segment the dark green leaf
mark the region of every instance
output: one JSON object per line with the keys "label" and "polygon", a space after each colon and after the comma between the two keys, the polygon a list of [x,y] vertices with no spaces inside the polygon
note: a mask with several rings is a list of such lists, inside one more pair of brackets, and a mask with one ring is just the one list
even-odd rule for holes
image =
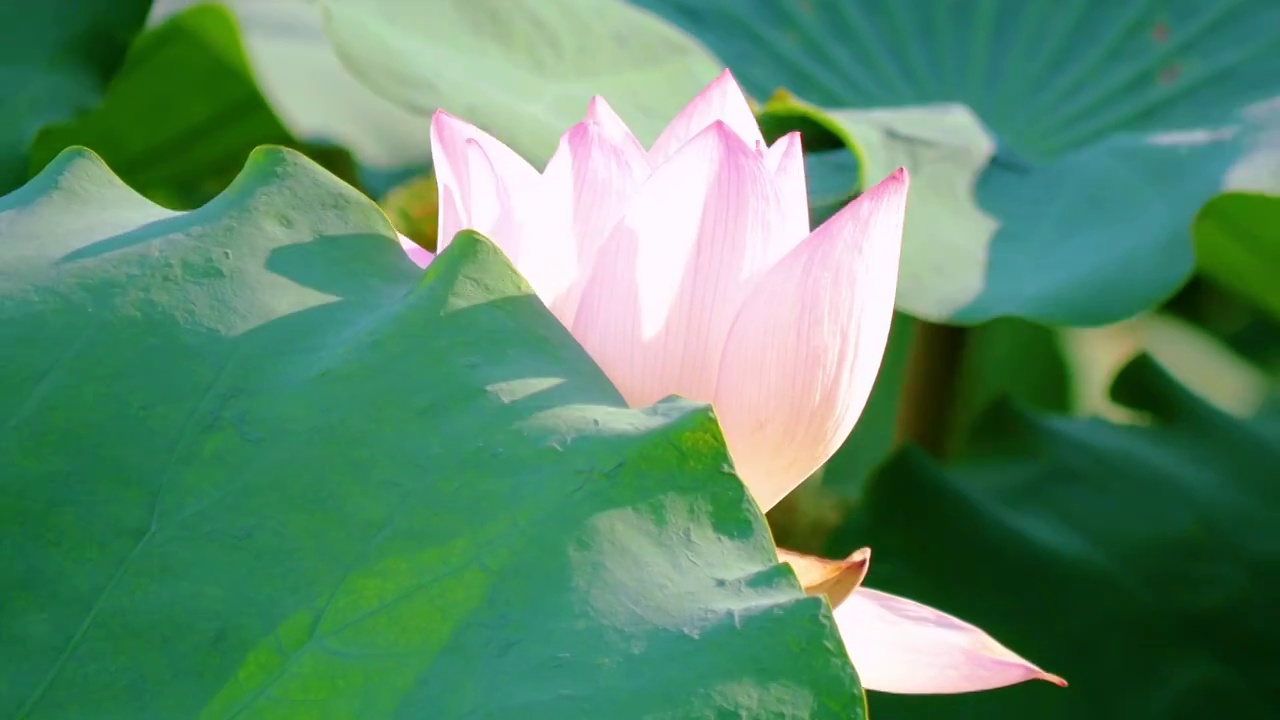
{"label": "dark green leaf", "polygon": [[17,187],[28,178],[28,147],[44,125],[64,121],[98,103],[109,80],[118,68],[134,35],[142,28],[151,0],[64,0],[16,1],[0,3],[0,194]]}
{"label": "dark green leaf", "polygon": [[[370,91],[342,65],[322,28],[320,3],[313,0],[218,0],[236,19],[252,73],[266,101],[294,137],[311,142],[324,142],[348,149],[361,164],[363,185],[382,185],[380,175],[412,167],[419,172],[426,165],[430,155],[429,123]],[[204,0],[155,0],[150,22],[158,21]]]}
{"label": "dark green leaf", "polygon": [[964,462],[948,470],[913,449],[902,453],[875,477],[832,551],[867,545],[874,551],[869,584],[948,610],[977,624],[1026,657],[1063,676],[1072,684],[1065,692],[1034,684],[988,693],[942,698],[874,696],[869,703],[878,720],[1035,718],[1039,720],[1116,719],[1273,718],[1280,701],[1275,652],[1280,636],[1273,618],[1280,601],[1280,434],[1276,425],[1225,416],[1188,392],[1144,355],[1121,372],[1113,390],[1117,400],[1148,416],[1151,426],[1129,426],[1035,414],[1001,403],[983,419]]}
{"label": "dark green leaf", "polygon": [[[298,145],[260,94],[246,60],[234,19],[223,7],[203,4],[176,14],[140,36],[131,48],[123,66],[110,85],[100,106],[68,123],[46,128],[35,141],[31,158],[33,173],[68,146],[86,145],[102,156],[126,182],[154,201],[170,207],[186,208],[200,205],[221,191],[235,176],[251,150],[261,144]],[[339,153],[331,151],[320,156],[332,161],[325,164],[349,178],[352,172]]]}
{"label": "dark green leaf", "polygon": [[1072,379],[1059,333],[1051,328],[1015,318],[1002,318],[967,330],[965,334],[949,440],[953,444],[967,436],[973,423],[991,403],[1002,398],[1010,398],[1038,410],[1064,412],[1072,407]]}
{"label": "dark green leaf", "polygon": [[1228,287],[1280,318],[1280,195],[1248,193],[1225,193],[1214,198],[1199,211],[1191,228],[1201,270],[1222,285]]}

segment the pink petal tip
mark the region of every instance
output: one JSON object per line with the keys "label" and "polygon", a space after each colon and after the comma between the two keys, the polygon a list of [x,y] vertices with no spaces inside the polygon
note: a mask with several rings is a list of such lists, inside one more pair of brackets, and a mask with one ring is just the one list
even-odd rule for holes
{"label": "pink petal tip", "polygon": [[585,118],[588,121],[594,121],[598,122],[604,119],[611,120],[618,115],[604,97],[596,95],[592,97],[588,103],[588,109]]}
{"label": "pink petal tip", "polygon": [[[768,510],[830,458],[852,431],[870,395],[886,346],[895,300],[907,189],[905,170],[890,176],[840,210],[789,252],[757,281],[737,313],[724,347],[713,402],[737,472],[763,510]],[[790,224],[793,238],[807,218],[793,217]]]}
{"label": "pink petal tip", "polygon": [[1061,677],[1044,671],[1002,645],[981,629],[947,614],[913,601],[861,586],[835,610],[835,618],[851,660],[866,689],[902,694],[949,694],[990,690],[1032,680],[1043,680],[1065,688],[1066,683]]}
{"label": "pink petal tip", "polygon": [[672,120],[654,143],[649,152],[649,158],[655,166],[674,155],[678,149],[715,121],[723,121],[750,148],[755,148],[757,142],[763,141],[759,127],[745,95],[730,71],[726,69],[693,98]]}

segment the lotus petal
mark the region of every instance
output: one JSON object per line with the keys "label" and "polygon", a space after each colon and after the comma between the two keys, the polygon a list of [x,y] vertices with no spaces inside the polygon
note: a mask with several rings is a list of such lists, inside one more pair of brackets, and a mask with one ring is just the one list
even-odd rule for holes
{"label": "lotus petal", "polygon": [[655,167],[668,159],[682,146],[714,122],[723,122],[753,151],[764,142],[757,122],[744,94],[729,70],[725,70],[696,96],[665,128],[649,151],[649,159]]}
{"label": "lotus petal", "polygon": [[547,265],[542,274],[549,278],[547,291],[555,297],[549,307],[566,326],[572,327],[578,302],[599,249],[637,191],[651,171],[645,151],[622,121],[603,99],[597,97],[591,101],[586,119],[565,133],[543,176],[546,189],[570,214],[564,220],[575,243],[567,248],[556,242],[543,242],[525,247],[522,259],[526,264]]}
{"label": "lotus petal", "polygon": [[852,663],[866,689],[903,694],[943,694],[988,690],[1035,679],[1045,680],[1061,686],[1067,685],[1062,678],[1042,670],[1001,645],[985,632],[954,617],[907,599],[861,586],[833,612]]}
{"label": "lotus petal", "polygon": [[765,166],[772,174],[781,196],[781,218],[778,232],[784,237],[775,245],[781,256],[810,234],[807,187],[800,132],[792,132],[780,138],[764,154]]}
{"label": "lotus petal", "polygon": [[701,402],[711,401],[725,336],[752,280],[763,271],[778,214],[779,194],[761,159],[725,123],[716,120],[684,146],[645,181],[603,247],[587,281],[572,329],[574,334],[633,406],[644,406],[673,393]]}
{"label": "lotus petal", "polygon": [[907,171],[900,169],[826,221],[758,282],[735,319],[724,348],[713,403],[738,473],[763,509],[767,510],[823,464],[846,439],[867,401],[887,342],[895,294],[908,183]]}
{"label": "lotus petal", "polygon": [[540,174],[513,150],[483,131],[443,111],[437,111],[432,117],[431,134],[434,172],[438,187],[439,219],[436,252],[442,252],[460,229],[471,229],[489,237],[511,258],[516,258],[519,246],[517,210],[510,205],[518,198],[525,199],[539,184]]}
{"label": "lotus petal", "polygon": [[397,238],[402,249],[410,259],[412,261],[421,268],[426,268],[434,258],[434,254],[411,240],[402,234],[397,233]]}

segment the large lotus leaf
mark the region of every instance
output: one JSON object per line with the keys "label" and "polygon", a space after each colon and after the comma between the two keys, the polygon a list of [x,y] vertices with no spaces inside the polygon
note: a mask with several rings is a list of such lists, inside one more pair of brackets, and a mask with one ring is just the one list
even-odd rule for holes
{"label": "large lotus leaf", "polygon": [[[85,145],[103,158],[132,187],[154,201],[173,208],[194,208],[218,194],[236,175],[250,151],[262,144],[298,145],[259,92],[245,57],[234,18],[223,8],[205,4],[177,13],[139,36],[129,50],[125,62],[110,83],[100,105],[66,123],[48,126],[36,137],[31,152],[31,174],[35,174],[66,147]],[[349,178],[352,172],[341,152],[328,149],[316,151]]]}
{"label": "large lotus leaf", "polygon": [[1193,231],[1200,269],[1219,282],[1280,317],[1280,195],[1236,192],[1219,195],[1204,206],[1196,216]]}
{"label": "large lotus leaf", "polygon": [[1280,427],[1226,416],[1187,391],[1149,357],[1141,356],[1120,373],[1112,393],[1146,420],[1141,426],[1030,413],[1007,404],[996,405],[980,424],[963,461],[947,469],[917,451],[906,451],[886,465],[870,485],[831,551],[867,544],[873,548],[875,586],[943,607],[977,624],[1072,682],[1067,692],[1048,692],[1034,685],[944,700],[873,695],[869,703],[876,718],[1099,720],[1187,720],[1210,717],[1261,720],[1276,717],[1280,699],[1275,651],[1280,635],[1273,616],[1280,603]]}
{"label": "large lotus leaf", "polygon": [[619,0],[441,0],[413,3],[396,0],[320,0],[326,14],[325,26],[341,59],[372,89],[406,109],[426,115],[440,107],[489,131],[529,159],[538,163],[550,157],[561,134],[581,119],[592,96],[603,95],[645,144],[652,142],[667,122],[721,70],[721,66],[701,45],[680,30]]}
{"label": "large lotus leaf", "polygon": [[44,125],[65,120],[95,105],[123,59],[132,37],[142,28],[151,0],[42,0],[38,2],[0,2],[0,194],[18,187],[28,178],[28,146]]}
{"label": "large lotus leaf", "polygon": [[[235,16],[256,82],[278,117],[295,137],[311,141],[327,141],[348,149],[367,168],[385,171],[426,164],[430,151],[428,123],[367,89],[339,60],[322,28],[320,6],[313,0],[219,0]],[[149,22],[155,23],[204,0],[155,0]]]}
{"label": "large lotus leaf", "polygon": [[[1225,186],[1234,187],[1274,150],[1275,135],[1253,109],[1280,95],[1280,5],[1271,0],[1153,3],[1145,0],[1034,2],[1023,0],[894,0],[633,0],[689,30],[728,63],[749,92],[764,97],[782,86],[815,105],[832,109],[868,153],[864,177],[873,182],[900,163],[928,179],[927,192],[914,193],[906,229],[899,307],[920,317],[966,324],[1008,314],[1061,324],[1097,324],[1124,318],[1171,294],[1191,272],[1194,260],[1186,229],[1198,207]],[[953,111],[935,112],[939,103],[968,105],[976,122],[962,123]]]}
{"label": "large lotus leaf", "polygon": [[862,717],[862,696],[824,600],[804,596],[790,570],[778,563],[764,520],[734,474],[710,409],[676,400],[633,411],[489,241],[463,233],[424,275],[404,259],[385,218],[373,203],[292,150],[259,149],[226,192],[199,210],[177,213],[143,201],[86,150],[68,150],[30,183],[0,201],[0,545],[0,714],[26,718],[403,718]]}

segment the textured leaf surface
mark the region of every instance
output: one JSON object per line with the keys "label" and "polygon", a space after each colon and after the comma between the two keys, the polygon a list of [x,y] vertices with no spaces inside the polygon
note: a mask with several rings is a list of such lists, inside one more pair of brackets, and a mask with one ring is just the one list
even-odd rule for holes
{"label": "textured leaf surface", "polygon": [[[818,106],[855,112],[862,132],[854,140],[894,150],[884,167],[905,156],[909,169],[968,192],[975,168],[982,170],[974,192],[943,202],[913,199],[906,232],[899,308],[921,317],[965,324],[1010,314],[1059,324],[1097,324],[1122,319],[1170,295],[1190,274],[1195,261],[1186,230],[1197,208],[1224,187],[1252,187],[1276,156],[1276,100],[1280,95],[1280,6],[1270,0],[1156,3],[1143,0],[1038,2],[995,0],[965,2],[848,0],[634,0],[690,31],[726,61],[749,92],[764,97],[782,86]],[[997,143],[994,155],[985,166],[978,162],[986,147],[946,116],[921,127],[918,114],[941,102],[970,106]],[[868,111],[880,127],[865,128]]]}
{"label": "textured leaf surface", "polygon": [[27,185],[0,202],[0,497],[0,715],[26,718],[571,717],[862,717],[862,697],[824,601],[804,596],[792,572],[778,563],[762,517],[732,472],[710,409],[677,401],[632,411],[492,244],[476,235],[462,234],[425,276],[405,259],[385,218],[373,203],[294,152],[260,149],[225,193],[198,210],[180,214],[154,206],[127,189],[94,155],[70,149]]}
{"label": "textured leaf surface", "polygon": [[945,698],[870,697],[871,712],[878,719],[1076,718],[1177,720],[1215,716],[1264,720],[1280,706],[1274,649],[1280,637],[1273,619],[1280,596],[1280,533],[1275,519],[1280,500],[1280,439],[1276,426],[1228,417],[1192,395],[1144,355],[1124,369],[1113,388],[1114,396],[1149,420],[1151,426],[1125,426],[1030,413],[998,404],[981,423],[962,463],[948,470],[914,450],[899,455],[877,474],[830,553],[870,545],[874,554],[872,584],[954,612],[1057,671],[1072,683],[1068,692],[1055,692],[1030,684],[996,692]]}
{"label": "textured leaf surface", "polygon": [[561,134],[582,118],[591,95],[604,95],[643,143],[651,143],[668,121],[723,68],[700,44],[670,25],[619,0],[447,0],[429,3],[410,3],[397,0],[321,0],[327,14],[325,26],[340,57],[369,87],[405,108],[426,115],[440,107],[492,133],[534,163],[549,159]]}
{"label": "textured leaf surface", "polygon": [[43,0],[39,2],[0,2],[0,194],[20,186],[28,177],[28,147],[43,125],[63,121],[95,105],[123,58],[133,36],[142,28],[151,0],[114,0],[108,3],[100,0]]}

